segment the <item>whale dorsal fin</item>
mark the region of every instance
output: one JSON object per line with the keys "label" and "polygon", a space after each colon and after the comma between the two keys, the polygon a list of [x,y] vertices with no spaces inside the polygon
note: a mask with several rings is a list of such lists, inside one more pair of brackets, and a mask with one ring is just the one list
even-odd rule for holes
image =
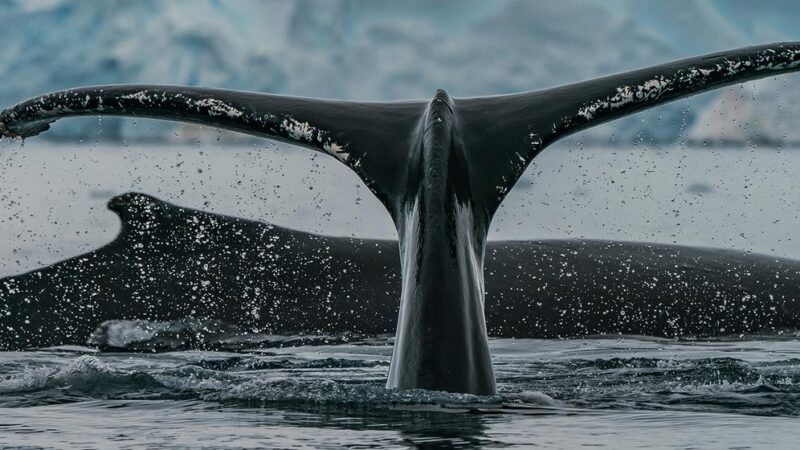
{"label": "whale dorsal fin", "polygon": [[[426,112],[427,101],[376,103],[312,99],[215,89],[172,86],[117,85],[74,89],[49,94],[26,101],[0,113],[0,136],[27,137],[46,130],[50,123],[62,117],[88,115],[134,116],[199,123],[292,143],[328,153],[341,161],[357,173],[393,215],[397,202],[405,193],[413,136]],[[569,134],[670,101],[728,85],[800,69],[800,43],[778,43],[716,53],[539,91],[482,98],[454,99],[452,105],[469,162],[469,176],[474,199],[479,202],[490,217],[533,158],[548,145]]]}

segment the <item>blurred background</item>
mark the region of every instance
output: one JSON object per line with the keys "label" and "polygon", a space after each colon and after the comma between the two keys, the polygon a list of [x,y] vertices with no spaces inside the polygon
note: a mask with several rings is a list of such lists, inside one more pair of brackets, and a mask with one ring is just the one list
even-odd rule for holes
{"label": "blurred background", "polygon": [[[291,95],[380,101],[430,98],[438,87],[462,97],[534,90],[690,56],[761,43],[799,39],[800,3],[789,0],[758,1],[738,0],[675,1],[627,0],[493,1],[265,0],[0,0],[0,105],[4,107],[44,92],[84,85],[120,83],[184,84],[270,92]],[[746,84],[676,102],[581,133],[543,152],[514,189],[495,220],[492,239],[589,238],[651,241],[738,249],[800,258],[800,229],[798,225],[800,146],[800,76],[785,76]],[[351,173],[327,155],[193,126],[144,120],[83,118],[60,121],[51,132],[25,142],[0,142],[0,274],[17,273],[87,251],[113,239],[119,222],[103,205],[113,195],[134,189],[186,206],[265,221],[323,234],[395,238],[393,225],[378,203]]]}

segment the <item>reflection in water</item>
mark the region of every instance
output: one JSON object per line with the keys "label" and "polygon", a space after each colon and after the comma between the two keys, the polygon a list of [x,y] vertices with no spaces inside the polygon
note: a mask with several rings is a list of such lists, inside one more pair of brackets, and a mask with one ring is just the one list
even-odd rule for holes
{"label": "reflection in water", "polygon": [[[482,414],[480,410],[462,406],[411,406],[382,409],[336,408],[299,410],[284,417],[284,422],[274,424],[310,428],[324,428],[362,432],[377,431],[390,431],[396,433],[392,440],[423,448],[435,445],[445,445],[459,447],[465,447],[503,443],[492,439],[486,434],[492,421],[501,420],[491,415]],[[368,446],[368,441],[362,444]]]}

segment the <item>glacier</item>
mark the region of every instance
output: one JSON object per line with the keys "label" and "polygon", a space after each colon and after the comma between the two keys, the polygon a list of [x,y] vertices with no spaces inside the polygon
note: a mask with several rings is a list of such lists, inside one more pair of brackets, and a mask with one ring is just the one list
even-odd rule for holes
{"label": "glacier", "polygon": [[[564,0],[560,1],[462,0],[448,2],[344,0],[259,1],[177,0],[166,2],[154,0],[0,0],[0,35],[5,43],[0,49],[0,101],[4,106],[49,91],[77,86],[118,83],[146,83],[198,85],[316,97],[382,101],[430,97],[437,88],[445,88],[456,96],[478,96],[534,90],[711,51],[790,38],[799,5],[779,0],[761,2],[733,1],[689,2]],[[782,84],[768,81],[746,87],[756,100],[743,111],[724,111],[724,99],[737,96],[735,88],[649,111],[579,135],[576,139],[625,144],[639,141],[674,142],[683,139],[717,142],[726,134],[736,141],[794,141],[792,120],[777,120],[792,106]],[[176,136],[197,136],[197,131],[184,132],[179,125],[147,121],[83,118],[56,125],[48,139],[175,140]],[[732,120],[760,124],[729,133]]]}

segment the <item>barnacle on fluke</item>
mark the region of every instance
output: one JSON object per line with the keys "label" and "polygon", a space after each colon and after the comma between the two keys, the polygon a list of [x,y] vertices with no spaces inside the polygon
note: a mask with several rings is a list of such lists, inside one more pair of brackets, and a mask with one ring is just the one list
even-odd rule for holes
{"label": "barnacle on fluke", "polygon": [[[480,98],[455,99],[440,89],[431,101],[376,103],[321,100],[202,88],[159,86],[105,86],[67,90],[29,100],[0,113],[1,134],[10,137],[25,137],[44,131],[50,123],[62,117],[92,114],[135,116],[200,123],[293,143],[330,154],[356,172],[392,215],[399,237],[401,283],[398,321],[388,386],[484,394],[496,392],[489,352],[484,307],[484,266],[489,226],[497,208],[533,158],[550,144],[569,134],[669,101],[723,86],[800,69],[800,43],[779,43],[718,53],[535,92]],[[247,300],[214,298],[212,310],[240,312]],[[593,315],[585,325],[571,312],[560,320],[596,328],[603,318]],[[556,293],[575,282],[560,280]],[[655,304],[653,310],[674,308],[673,304]],[[753,292],[744,289],[741,299],[752,299]],[[277,305],[273,312],[278,316],[288,314]],[[769,313],[768,327],[775,323],[775,314]],[[64,325],[71,330],[82,318]],[[342,314],[343,310],[330,308],[330,315]],[[91,317],[93,308],[86,308],[83,317]],[[645,287],[650,281],[637,279]],[[205,301],[194,296],[192,303]]]}

